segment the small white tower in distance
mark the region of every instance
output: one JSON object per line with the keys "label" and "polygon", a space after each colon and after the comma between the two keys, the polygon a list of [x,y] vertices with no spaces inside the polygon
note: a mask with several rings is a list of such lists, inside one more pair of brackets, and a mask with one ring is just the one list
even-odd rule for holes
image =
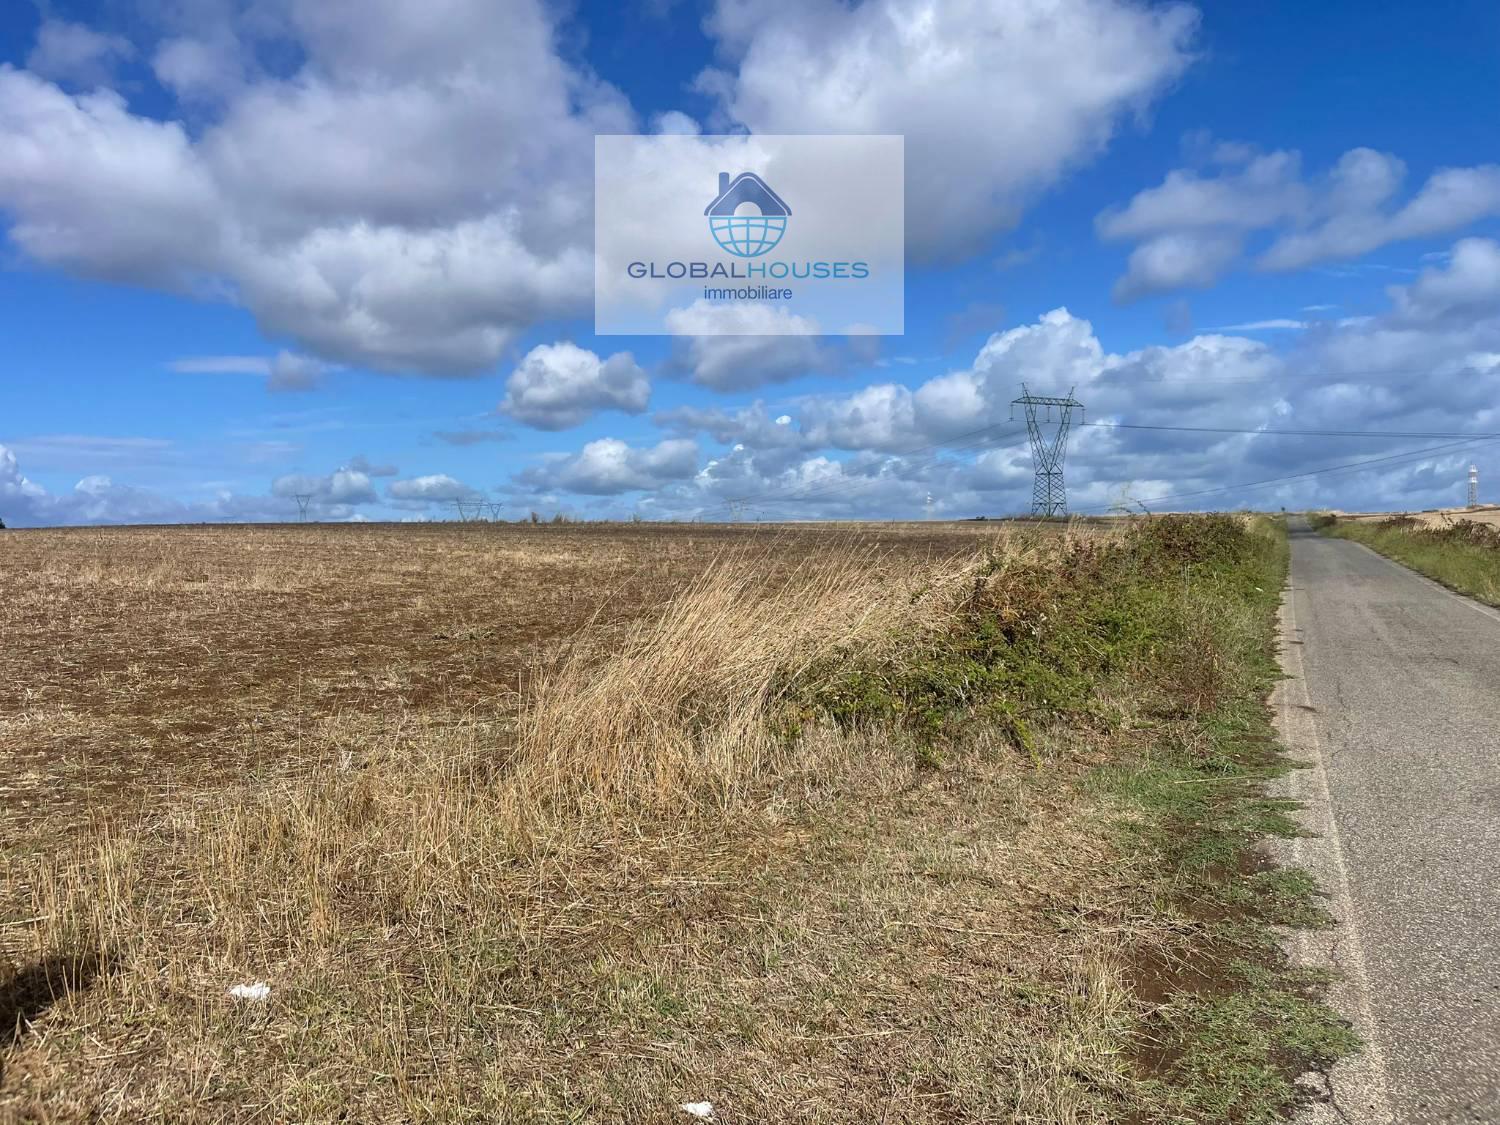
{"label": "small white tower in distance", "polygon": [[1478,508],[1478,470],[1476,465],[1471,464],[1469,471],[1467,498],[1467,505],[1469,509]]}
{"label": "small white tower in distance", "polygon": [[930,521],[933,517],[935,499],[933,495],[929,492],[926,496],[924,504],[925,512],[925,518]]}

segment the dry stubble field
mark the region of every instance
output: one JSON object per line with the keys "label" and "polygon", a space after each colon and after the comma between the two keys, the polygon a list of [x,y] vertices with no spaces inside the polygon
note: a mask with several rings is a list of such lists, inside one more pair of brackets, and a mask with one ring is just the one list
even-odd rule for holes
{"label": "dry stubble field", "polygon": [[0,791],[5,803],[0,845],[46,842],[85,817],[90,803],[115,810],[179,799],[216,784],[358,751],[376,731],[405,720],[446,723],[511,719],[530,672],[568,643],[606,646],[613,629],[658,610],[716,559],[747,552],[787,574],[830,547],[892,553],[914,561],[971,553],[988,533],[972,525],[803,526],[430,524],[185,527],[13,531],[0,535]]}
{"label": "dry stubble field", "polygon": [[[1165,523],[1119,531],[982,525],[209,527],[0,533],[0,780],[6,786],[0,874],[0,1121],[674,1122],[709,1102],[716,1122],[1255,1121],[1290,1098],[1290,1076],[1344,1042],[1293,992],[1262,985],[1250,1003],[1231,984],[1242,938],[1213,929],[1260,900],[1230,884],[1259,821],[1245,819],[1265,736],[1259,707],[1274,541],[1233,521]],[[1223,1001],[1178,997],[1179,980],[1230,988]]]}
{"label": "dry stubble field", "polygon": [[[1018,1026],[965,1003],[955,1026],[942,998],[967,979],[932,986],[952,944],[1024,937],[974,929],[968,854],[1004,844],[998,862],[1028,855],[1049,878],[1045,892],[990,881],[995,903],[1057,894],[1093,853],[1046,856],[1078,811],[1043,786],[1023,811],[1013,769],[917,787],[908,747],[828,737],[777,773],[777,790],[730,794],[765,748],[759,708],[766,680],[837,645],[891,644],[891,626],[935,579],[958,577],[998,536],[984,524],[784,527],[508,525],[205,527],[6,532],[0,539],[0,783],[5,787],[1,913],[0,1038],[0,1120],[679,1120],[678,1102],[713,1095],[719,1120],[862,1120],[875,1103],[942,1118],[956,1093],[994,1068],[960,1030],[966,1021],[1021,1036],[1006,1049],[1049,1074],[1039,1091],[1002,1093],[1052,1105],[1056,1042],[1028,1042]],[[639,764],[595,753],[607,744],[670,758],[681,730],[650,746],[653,707],[672,712],[707,680],[714,745],[691,733],[689,772],[723,777],[703,815],[699,777],[640,776]],[[532,741],[564,759],[537,768],[546,797],[518,801],[475,778],[511,753],[538,674],[553,676],[562,713],[535,712]],[[1028,951],[1069,994],[1095,968]],[[226,986],[264,979],[271,1001],[248,1006],[226,997]],[[638,674],[666,695],[620,709]],[[596,711],[591,670],[614,659]],[[1119,994],[1077,998],[1111,1016]],[[937,1020],[939,1041],[898,1029]],[[651,626],[686,593],[685,608],[654,633]],[[585,763],[597,776],[563,794]],[[632,627],[647,634],[621,659]]]}

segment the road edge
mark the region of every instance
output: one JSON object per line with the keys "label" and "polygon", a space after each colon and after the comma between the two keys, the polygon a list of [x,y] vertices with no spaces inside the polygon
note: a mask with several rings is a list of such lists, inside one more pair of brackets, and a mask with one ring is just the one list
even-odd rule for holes
{"label": "road edge", "polygon": [[1365,1044],[1361,1051],[1335,1064],[1327,1074],[1308,1072],[1298,1082],[1313,1098],[1293,1119],[1301,1125],[1394,1125],[1396,1119],[1390,1102],[1388,1072],[1374,1021],[1362,940],[1350,890],[1349,877],[1332,803],[1311,694],[1307,683],[1295,602],[1297,589],[1293,576],[1286,585],[1278,613],[1279,661],[1283,677],[1271,693],[1276,731],[1297,767],[1270,782],[1268,795],[1297,803],[1291,814],[1301,834],[1289,839],[1267,841],[1267,852],[1280,865],[1304,868],[1313,875],[1336,925],[1321,930],[1289,930],[1283,934],[1283,949],[1294,966],[1332,974],[1326,1001],[1350,1022]]}
{"label": "road edge", "polygon": [[1433,588],[1463,603],[1469,608],[1492,620],[1500,621],[1500,607],[1495,607],[1473,596],[1430,576],[1399,560],[1384,554],[1360,540],[1338,536],[1329,536],[1358,546],[1388,566]]}

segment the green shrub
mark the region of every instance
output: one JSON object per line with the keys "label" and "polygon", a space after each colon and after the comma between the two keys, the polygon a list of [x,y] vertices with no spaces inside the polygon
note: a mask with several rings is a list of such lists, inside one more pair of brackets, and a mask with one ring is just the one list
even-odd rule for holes
{"label": "green shrub", "polygon": [[1136,524],[1119,539],[1083,538],[1063,542],[1056,552],[1023,564],[994,562],[980,573],[946,628],[888,667],[868,667],[842,653],[809,682],[818,685],[797,708],[796,733],[804,720],[820,713],[844,729],[860,723],[896,719],[915,736],[925,766],[941,760],[937,748],[951,740],[976,713],[989,718],[1019,752],[1037,758],[1037,726],[1065,717],[1104,721],[1100,699],[1121,681],[1150,688],[1163,714],[1201,714],[1213,709],[1229,689],[1234,662],[1224,657],[1237,624],[1223,607],[1225,592],[1252,598],[1265,553],[1276,549],[1274,537],[1257,533],[1243,518],[1217,514],[1169,516]]}

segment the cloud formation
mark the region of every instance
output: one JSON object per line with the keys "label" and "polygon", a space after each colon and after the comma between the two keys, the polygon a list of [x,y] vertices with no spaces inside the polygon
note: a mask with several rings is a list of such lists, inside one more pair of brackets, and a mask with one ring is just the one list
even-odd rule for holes
{"label": "cloud formation", "polygon": [[26,60],[27,68],[48,79],[89,88],[106,84],[112,80],[115,66],[120,62],[132,58],[135,52],[129,41],[120,36],[102,34],[84,25],[56,19],[44,19],[39,28],[36,41]]}
{"label": "cloud formation", "polygon": [[1394,307],[1392,321],[1413,325],[1423,325],[1480,320],[1500,310],[1500,245],[1491,239],[1469,238],[1455,244],[1444,266],[1425,269],[1412,285],[1392,287],[1389,291]]}
{"label": "cloud formation", "polygon": [[[582,310],[590,290],[591,155],[593,134],[634,130],[634,116],[618,92],[559,56],[550,11],[538,0],[450,0],[440,16],[400,0],[288,0],[272,10],[226,5],[213,25],[190,23],[188,10],[149,51],[157,77],[205,119],[201,127],[141,116],[108,87],[72,94],[38,71],[0,67],[0,207],[12,215],[11,238],[33,260],[77,274],[227,299],[249,308],[267,334],[289,337],[322,360],[394,370],[461,375],[494,363],[517,332],[545,317]],[[32,59],[52,76],[97,64],[119,45],[48,23]],[[289,74],[260,69],[253,60],[273,56],[301,60]]]}
{"label": "cloud formation", "polygon": [[344,468],[349,470],[363,473],[371,477],[388,477],[397,475],[399,471],[395,465],[388,463],[372,463],[368,458],[361,454],[351,458]]}
{"label": "cloud formation", "polygon": [[22,474],[16,455],[7,447],[0,444],[0,501],[6,505],[6,511],[0,511],[0,519],[8,514],[14,522],[17,518],[14,512],[23,511],[30,513],[46,496],[46,490]]}
{"label": "cloud formation", "polygon": [[[273,4],[168,5],[134,43],[77,24],[45,20],[26,69],[0,65],[0,207],[10,218],[10,240],[33,261],[77,275],[233,302],[249,310],[267,335],[294,343],[267,375],[275,389],[306,388],[322,373],[309,362],[444,375],[474,374],[493,366],[527,327],[585,311],[592,286],[592,137],[635,132],[641,123],[625,98],[559,46],[563,9],[539,0],[445,0],[440,18],[408,0],[280,0]],[[724,63],[698,80],[718,106],[716,127],[773,132],[885,132],[906,134],[911,252],[920,259],[971,257],[1067,170],[1097,154],[1127,116],[1148,106],[1188,65],[1197,16],[1190,7],[1109,0],[1035,0],[1000,6],[972,1],[875,0],[853,7],[834,1],[722,0],[706,24]],[[747,364],[716,348],[689,349],[692,378],[715,389],[790,378],[820,358],[805,345],[786,344]],[[125,59],[147,62],[168,107],[148,116],[112,84],[111,67]],[[654,119],[659,132],[696,133],[699,123],[675,110]]]}
{"label": "cloud formation", "polygon": [[504,430],[487,429],[435,430],[432,435],[445,444],[453,446],[464,447],[487,443],[507,442],[514,439],[514,435]]}
{"label": "cloud formation", "polygon": [[[25,476],[14,451],[0,443],[0,517],[10,527],[95,524],[130,524],[286,520],[294,510],[289,502],[272,498],[237,495],[227,490],[216,490],[209,499],[189,502],[149,489],[115,481],[109,474],[90,474],[79,479],[70,491],[53,492]],[[343,518],[351,509],[335,508],[328,511],[328,518]]]}
{"label": "cloud formation", "polygon": [[184,357],[170,362],[167,367],[174,372],[185,374],[234,374],[260,376],[266,379],[268,389],[274,391],[291,391],[310,390],[317,386],[332,366],[308,356],[283,350],[270,357],[229,355]]}
{"label": "cloud formation", "polygon": [[603,361],[594,353],[568,342],[534,347],[507,378],[505,397],[498,407],[503,414],[541,430],[559,430],[574,427],[601,410],[613,409],[636,414],[646,410],[650,395],[650,381],[629,352],[618,353]]}
{"label": "cloud formation", "polygon": [[[971,364],[916,384],[879,383],[848,394],[805,396],[780,415],[761,403],[735,409],[680,408],[657,415],[659,425],[683,436],[701,434],[727,448],[690,480],[658,490],[642,510],[723,518],[741,508],[772,518],[921,516],[932,493],[938,515],[1007,514],[1027,510],[1032,468],[1023,425],[1010,408],[1024,381],[1037,393],[1073,392],[1088,405],[1084,423],[1073,432],[1068,465],[1069,495],[1076,510],[1104,510],[1128,496],[1172,507],[1448,504],[1461,502],[1462,471],[1472,456],[1495,458],[1500,442],[1455,448],[1457,443],[1379,434],[1500,433],[1500,244],[1468,238],[1409,285],[1392,287],[1384,314],[1333,322],[1270,322],[1300,335],[1286,352],[1240,336],[1211,331],[1173,346],[1153,346],[1122,354],[1108,352],[1089,323],[1062,308],[990,337]],[[1246,484],[1392,455],[1398,460],[1250,488]],[[1368,431],[1370,436],[1299,436],[1282,430]]]}
{"label": "cloud formation", "polygon": [[617,439],[607,438],[589,442],[577,454],[549,456],[541,465],[524,470],[516,476],[517,483],[526,489],[541,493],[568,492],[594,496],[611,496],[631,491],[651,490],[692,475],[697,469],[699,453],[696,443],[686,439],[667,439],[651,447],[637,448]]}
{"label": "cloud formation", "polygon": [[326,475],[288,474],[278,477],[273,481],[271,491],[275,497],[294,498],[299,495],[310,496],[315,503],[352,506],[375,503],[379,499],[368,473],[354,468],[345,467]]}
{"label": "cloud formation", "polygon": [[[1474,457],[1489,480],[1500,442],[1439,440],[1421,435],[1500,433],[1500,243],[1464,238],[1409,283],[1389,288],[1387,309],[1375,316],[1285,325],[1286,349],[1226,332],[1207,332],[1170,346],[1111,352],[1088,321],[1062,308],[990,336],[966,365],[933,373],[913,385],[885,381],[850,391],[732,407],[677,407],[654,416],[665,436],[654,444],[604,438],[542,458],[506,486],[519,506],[553,507],[615,518],[632,510],[651,517],[871,518],[1010,514],[1027,509],[1032,469],[1023,426],[1010,406],[1024,382],[1042,394],[1073,390],[1088,408],[1070,443],[1067,480],[1074,510],[1099,511],[1132,497],[1156,508],[1254,506],[1425,506],[1461,502],[1466,465]],[[71,492],[54,495],[23,475],[14,451],[0,452],[0,514],[13,523],[291,517],[290,495],[313,494],[319,518],[346,518],[382,503],[371,478],[395,467],[356,457],[328,476],[280,476],[269,499],[219,494],[209,502],[182,504],[97,474],[83,477]],[[420,513],[479,492],[449,475],[434,473],[391,482],[383,502]],[[1282,430],[1364,431],[1359,434],[1300,435]],[[94,449],[82,439],[56,449]],[[1355,462],[1396,457],[1361,469]],[[705,460],[699,439],[716,447]]]}
{"label": "cloud formation", "polygon": [[483,494],[449,475],[438,473],[392,482],[386,490],[392,499],[400,501],[421,501],[425,503],[440,503],[481,498]]}
{"label": "cloud formation", "polygon": [[1187,168],[1170,171],[1160,185],[1138,192],[1125,206],[1106,210],[1096,218],[1096,230],[1104,241],[1134,242],[1126,273],[1115,285],[1114,297],[1125,303],[1157,292],[1210,286],[1242,258],[1251,235],[1259,233],[1270,238],[1251,260],[1259,271],[1287,271],[1325,262],[1353,259],[1387,244],[1454,231],[1488,216],[1500,215],[1500,165],[1438,169],[1409,200],[1397,200],[1407,173],[1403,162],[1391,154],[1360,147],[1345,152],[1328,172],[1311,179],[1303,176],[1300,155],[1286,150],[1260,155],[1243,145],[1217,145],[1210,149],[1207,169]]}
{"label": "cloud formation", "polygon": [[444,473],[428,474],[390,482],[382,497],[371,478],[396,476],[397,467],[358,456],[329,474],[284,474],[273,479],[268,494],[247,494],[220,487],[204,499],[186,501],[100,473],[84,475],[69,491],[53,492],[24,475],[16,449],[47,448],[33,443],[19,443],[13,448],[0,443],[0,517],[11,527],[57,525],[210,522],[285,522],[299,518],[298,496],[310,497],[308,516],[321,521],[367,520],[382,507],[419,515],[435,511],[440,514],[454,500],[479,500],[484,493]]}
{"label": "cloud formation", "polygon": [[699,76],[698,89],[717,97],[724,118],[758,133],[885,133],[906,135],[908,253],[920,260],[964,258],[982,250],[990,237],[1013,226],[1025,206],[1069,169],[1097,155],[1127,115],[1143,110],[1182,73],[1190,61],[1198,14],[1187,5],[1151,5],[1110,0],[1028,0],[1003,4],[974,0],[935,4],[918,0],[871,0],[855,6],[834,0],[720,0],[708,24],[727,62]]}

